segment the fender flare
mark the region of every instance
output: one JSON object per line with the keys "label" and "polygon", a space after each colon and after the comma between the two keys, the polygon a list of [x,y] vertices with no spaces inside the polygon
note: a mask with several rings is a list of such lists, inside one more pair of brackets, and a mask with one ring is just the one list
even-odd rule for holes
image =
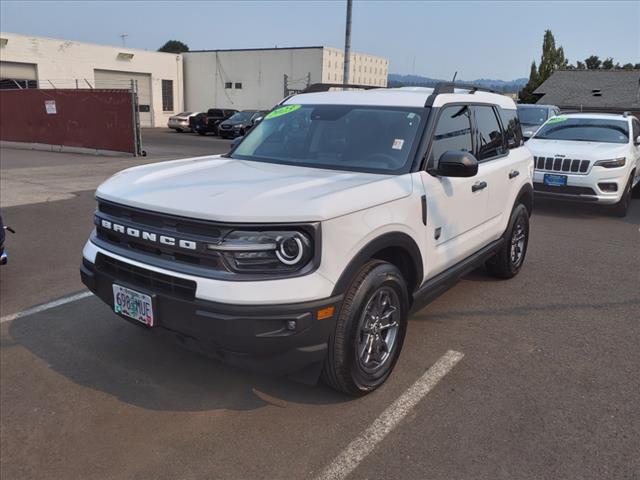
{"label": "fender flare", "polygon": [[355,275],[367,261],[374,257],[377,252],[390,247],[395,247],[404,250],[410,257],[415,268],[417,283],[416,288],[422,282],[423,276],[423,265],[421,252],[418,246],[412,237],[405,233],[401,232],[388,232],[377,237],[365,245],[350,261],[340,276],[333,289],[332,296],[345,293]]}
{"label": "fender flare", "polygon": [[532,215],[533,211],[534,189],[530,183],[525,183],[521,188],[516,197],[514,204],[514,208],[519,203],[524,204],[528,211],[530,216]]}

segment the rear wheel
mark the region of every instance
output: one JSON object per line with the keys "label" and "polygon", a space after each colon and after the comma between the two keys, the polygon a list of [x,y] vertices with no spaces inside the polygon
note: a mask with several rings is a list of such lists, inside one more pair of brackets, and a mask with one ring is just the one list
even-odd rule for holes
{"label": "rear wheel", "polygon": [[391,264],[377,260],[371,260],[365,264],[355,277],[348,290],[337,320],[336,328],[329,341],[329,347],[322,374],[323,380],[334,389],[352,395],[363,395],[373,391],[385,382],[393,369],[400,353],[406,331],[408,310],[408,294],[406,284],[399,270]]}
{"label": "rear wheel", "polygon": [[528,245],[529,227],[529,212],[523,204],[517,204],[513,210],[510,218],[509,225],[504,236],[505,243],[493,258],[488,260],[485,265],[489,273],[497,277],[506,279],[511,278],[518,274],[524,262],[525,257]]}
{"label": "rear wheel", "polygon": [[611,214],[617,217],[626,217],[629,207],[631,203],[632,193],[632,185],[633,175],[632,175],[625,186],[625,189],[620,200],[615,204],[611,208]]}

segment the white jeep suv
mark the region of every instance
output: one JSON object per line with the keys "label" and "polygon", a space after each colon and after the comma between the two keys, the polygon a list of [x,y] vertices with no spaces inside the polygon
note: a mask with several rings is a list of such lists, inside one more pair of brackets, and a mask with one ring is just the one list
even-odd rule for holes
{"label": "white jeep suv", "polygon": [[613,214],[619,216],[625,216],[631,203],[632,190],[640,181],[640,120],[630,115],[585,113],[561,115],[548,120],[525,145],[533,152],[535,164],[534,185],[536,196],[544,196],[566,200],[591,202],[609,205]]}
{"label": "white jeep suv", "polygon": [[386,380],[399,357],[410,311],[420,308],[469,271],[483,264],[497,277],[508,278],[518,274],[525,258],[533,198],[531,153],[523,145],[515,105],[510,98],[471,87],[462,90],[445,83],[434,89],[413,88],[305,93],[286,98],[237,144],[230,153],[140,166],[118,173],[98,188],[94,230],[84,249],[81,276],[84,283],[123,318],[154,331],[172,334],[182,342],[236,366],[317,380],[319,375],[332,387],[355,396],[372,391]]}

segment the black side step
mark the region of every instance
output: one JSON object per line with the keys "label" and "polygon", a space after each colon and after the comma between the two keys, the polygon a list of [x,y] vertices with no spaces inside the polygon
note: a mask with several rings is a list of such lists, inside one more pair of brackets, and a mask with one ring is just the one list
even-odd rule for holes
{"label": "black side step", "polygon": [[487,260],[493,256],[504,245],[504,238],[500,238],[458,263],[427,281],[414,292],[413,299],[412,312],[415,312],[427,305],[454,285],[463,277],[483,264]]}

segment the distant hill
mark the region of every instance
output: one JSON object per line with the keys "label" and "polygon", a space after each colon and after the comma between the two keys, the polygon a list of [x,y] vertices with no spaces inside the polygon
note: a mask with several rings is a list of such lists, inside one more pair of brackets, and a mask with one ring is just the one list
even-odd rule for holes
{"label": "distant hill", "polygon": [[[466,83],[480,86],[501,92],[508,93],[515,93],[522,89],[528,81],[528,78],[519,78],[514,80],[508,81],[493,79],[460,80],[456,80],[457,83]],[[408,86],[416,86],[433,87],[439,82],[448,80],[437,79],[415,75],[402,75],[393,73],[388,75],[389,87]]]}

